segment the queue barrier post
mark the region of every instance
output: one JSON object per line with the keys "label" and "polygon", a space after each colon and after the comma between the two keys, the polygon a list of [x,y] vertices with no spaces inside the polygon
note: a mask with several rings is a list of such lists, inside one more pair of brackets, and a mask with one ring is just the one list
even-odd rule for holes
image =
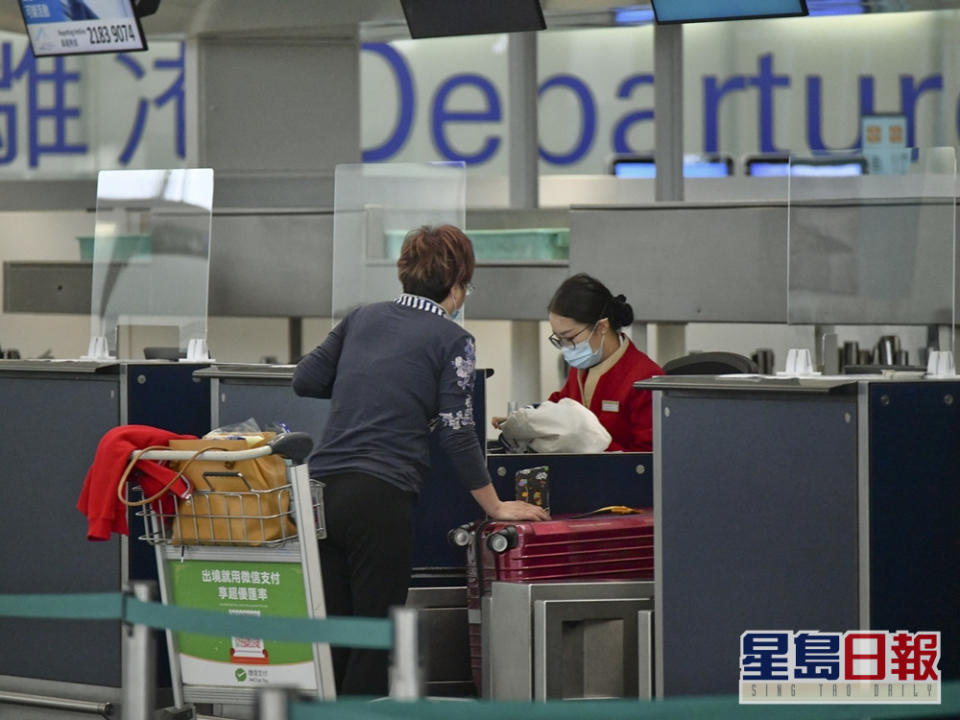
{"label": "queue barrier post", "polygon": [[[145,625],[124,622],[122,630],[122,711],[124,720],[151,720],[156,706],[156,642],[153,630]],[[130,591],[135,598],[144,602],[151,602],[157,596],[157,583],[150,581],[135,581],[130,584]]]}
{"label": "queue barrier post", "polygon": [[390,611],[393,630],[392,659],[389,674],[389,698],[399,700],[413,700],[424,697],[424,676],[421,659],[423,645],[420,630],[420,617],[416,608],[402,607],[393,607]]}
{"label": "queue barrier post", "polygon": [[257,701],[257,716],[258,720],[287,720],[290,692],[288,689],[280,687],[273,687],[267,686],[258,692]]}

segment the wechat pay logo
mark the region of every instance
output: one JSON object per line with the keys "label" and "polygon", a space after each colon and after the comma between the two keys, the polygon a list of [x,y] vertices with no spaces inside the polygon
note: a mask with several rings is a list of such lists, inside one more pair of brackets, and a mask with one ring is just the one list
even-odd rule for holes
{"label": "wechat pay logo", "polygon": [[237,668],[235,672],[235,676],[238,682],[243,682],[247,680],[247,673],[245,669],[241,668]]}

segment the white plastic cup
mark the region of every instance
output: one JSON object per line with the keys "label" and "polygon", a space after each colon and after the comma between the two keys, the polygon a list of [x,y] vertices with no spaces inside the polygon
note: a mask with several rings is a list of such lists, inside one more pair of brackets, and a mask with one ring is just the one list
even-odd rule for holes
{"label": "white plastic cup", "polygon": [[953,353],[948,351],[931,351],[928,359],[927,370],[927,375],[934,377],[952,377],[956,375],[955,363]]}

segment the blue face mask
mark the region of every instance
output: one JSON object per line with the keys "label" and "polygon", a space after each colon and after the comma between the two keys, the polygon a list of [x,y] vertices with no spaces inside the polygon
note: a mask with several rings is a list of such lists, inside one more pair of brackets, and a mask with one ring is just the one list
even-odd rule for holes
{"label": "blue face mask", "polygon": [[459,307],[455,311],[449,315],[449,319],[456,323],[463,328],[464,324],[464,318],[463,305]]}
{"label": "blue face mask", "polygon": [[601,361],[603,347],[602,342],[596,350],[591,349],[590,340],[593,334],[592,330],[589,337],[581,342],[576,344],[572,347],[562,347],[561,352],[566,362],[571,366],[580,369],[587,369],[596,365]]}

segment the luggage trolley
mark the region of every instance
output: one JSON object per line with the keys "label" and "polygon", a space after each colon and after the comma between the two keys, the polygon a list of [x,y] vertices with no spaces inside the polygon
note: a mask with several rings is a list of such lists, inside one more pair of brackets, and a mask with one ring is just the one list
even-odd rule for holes
{"label": "luggage trolley", "polygon": [[[206,488],[195,486],[189,503],[156,502],[143,506],[138,513],[144,520],[145,534],[139,538],[154,546],[162,603],[186,607],[217,610],[240,615],[275,615],[320,618],[326,617],[318,547],[314,539],[326,536],[321,483],[308,477],[305,460],[312,448],[312,439],[304,433],[284,433],[257,448],[202,452],[195,461],[218,463],[223,472],[203,470],[203,478],[213,480],[224,475],[233,482],[229,490],[211,489],[224,484],[213,482]],[[296,687],[325,699],[335,699],[331,652],[328,644],[271,642],[253,638],[224,638],[166,630],[174,703],[254,704],[256,692],[266,686]],[[284,457],[287,484],[268,490],[253,490],[234,464],[274,454]],[[160,461],[185,461],[194,457],[195,450],[148,450],[140,459]]]}

